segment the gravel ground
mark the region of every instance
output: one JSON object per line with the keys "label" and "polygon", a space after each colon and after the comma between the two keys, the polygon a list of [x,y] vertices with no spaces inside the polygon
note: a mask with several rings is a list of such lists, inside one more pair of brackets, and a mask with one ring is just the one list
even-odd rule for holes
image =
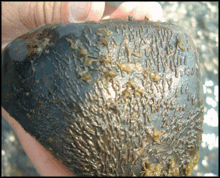
{"label": "gravel ground", "polygon": [[[218,102],[218,12],[218,2],[160,2],[161,5],[164,11],[164,15],[167,22],[175,23],[183,27],[193,39],[200,55],[202,75],[203,85],[205,96],[205,106],[204,129],[203,139],[200,150],[200,159],[198,164],[192,174],[192,176],[213,176],[218,175]],[[32,164],[24,152],[16,136],[4,119],[2,119],[2,166],[1,168],[2,176],[37,176],[39,175],[33,167]],[[112,2],[113,4],[117,4],[117,2]]]}

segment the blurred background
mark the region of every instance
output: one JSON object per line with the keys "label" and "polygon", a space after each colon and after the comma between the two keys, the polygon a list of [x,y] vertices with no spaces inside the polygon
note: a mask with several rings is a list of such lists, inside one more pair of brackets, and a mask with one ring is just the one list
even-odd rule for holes
{"label": "blurred background", "polygon": [[[218,152],[218,115],[218,43],[218,23],[219,21],[218,2],[159,2],[163,9],[166,21],[182,26],[192,38],[198,50],[200,57],[202,77],[205,101],[204,124],[204,129],[203,138],[200,150],[200,159],[198,164],[192,173],[192,176],[215,176],[219,175],[218,163],[219,159]],[[13,131],[5,120],[2,118],[2,145],[1,160],[2,164],[1,171],[1,176],[39,176],[29,159],[24,152],[18,140]],[[116,6],[121,5],[121,2],[108,2]]]}

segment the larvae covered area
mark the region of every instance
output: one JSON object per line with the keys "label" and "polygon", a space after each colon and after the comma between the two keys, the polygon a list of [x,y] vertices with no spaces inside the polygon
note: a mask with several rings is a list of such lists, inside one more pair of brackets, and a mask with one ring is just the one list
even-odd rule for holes
{"label": "larvae covered area", "polygon": [[98,23],[91,22],[80,24],[56,24],[42,26],[20,37],[8,45],[3,52],[2,106],[34,137],[59,160],[77,175],[98,176],[167,176],[190,175],[199,159],[198,153],[201,141],[203,129],[203,95],[199,64],[199,58],[195,47],[190,37],[178,26],[165,23],[157,23],[146,21],[135,21],[105,20]]}

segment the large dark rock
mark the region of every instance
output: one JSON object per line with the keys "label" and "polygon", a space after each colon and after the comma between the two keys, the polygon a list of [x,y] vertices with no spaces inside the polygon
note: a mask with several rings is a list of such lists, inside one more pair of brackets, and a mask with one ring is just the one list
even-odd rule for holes
{"label": "large dark rock", "polygon": [[77,175],[189,175],[199,159],[198,151],[200,146],[203,127],[203,95],[199,65],[199,58],[195,47],[189,36],[178,26],[165,23],[155,23],[146,21],[134,21],[108,20],[97,23],[90,22],[82,24],[58,24],[42,26],[18,38],[8,45],[3,52],[2,79],[2,106],[34,137],[59,160]]}

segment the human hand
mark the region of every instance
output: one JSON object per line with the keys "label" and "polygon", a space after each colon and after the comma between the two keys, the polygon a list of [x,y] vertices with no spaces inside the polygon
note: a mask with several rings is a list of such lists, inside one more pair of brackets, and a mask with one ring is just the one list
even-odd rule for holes
{"label": "human hand", "polygon": [[[162,9],[158,3],[146,2],[125,2],[116,8],[113,4],[102,2],[2,2],[2,48],[19,36],[40,25],[51,23],[64,22],[64,23],[73,22],[77,23],[88,21],[98,21],[104,18],[114,18],[127,19],[129,15],[134,17],[137,20],[141,20],[147,17],[152,21],[162,21]],[[38,142],[24,130],[18,122],[14,119],[2,108],[2,114],[14,130],[18,137],[25,151],[41,176],[71,176],[74,174],[57,160]]]}
{"label": "human hand", "polygon": [[162,11],[161,7],[159,3],[153,2],[125,2],[121,4],[118,8],[112,4],[103,2],[2,2],[2,48],[19,36],[38,26],[45,24],[62,22],[65,23],[73,22],[98,21],[106,17],[113,18],[127,19],[128,15],[133,16],[136,20],[140,20],[147,16],[150,20],[155,21],[162,20]]}

